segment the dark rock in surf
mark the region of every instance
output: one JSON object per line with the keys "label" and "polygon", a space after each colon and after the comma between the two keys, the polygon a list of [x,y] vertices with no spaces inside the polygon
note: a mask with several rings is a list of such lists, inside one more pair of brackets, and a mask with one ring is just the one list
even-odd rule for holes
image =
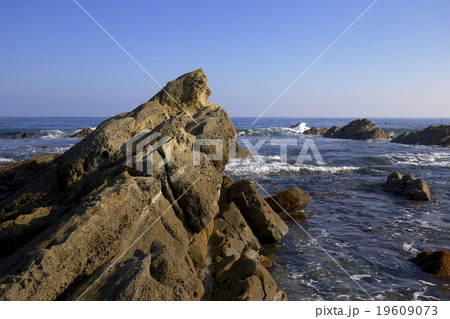
{"label": "dark rock in surf", "polygon": [[438,126],[430,126],[421,131],[413,132],[407,132],[396,137],[391,142],[395,143],[408,144],[431,145],[437,145],[445,147],[450,147],[450,125],[442,125]]}
{"label": "dark rock in surf", "polygon": [[389,175],[386,181],[382,186],[384,190],[391,193],[396,195],[403,196],[408,199],[412,200],[423,201],[429,201],[431,198],[431,193],[429,187],[423,179],[419,179],[411,175],[407,175],[403,176],[398,172],[394,172]]}
{"label": "dark rock in surf", "polygon": [[[12,136],[11,139],[26,139],[30,138],[30,136],[29,132],[25,132],[20,135]],[[10,138],[5,138],[8,139]]]}
{"label": "dark rock in surf", "polygon": [[431,252],[427,251],[423,251],[418,253],[416,257],[409,259],[413,262],[422,270],[433,275],[437,277],[450,277],[450,252],[445,250],[437,250]]}
{"label": "dark rock in surf", "polygon": [[310,129],[304,131],[303,134],[308,135],[324,135],[328,130],[328,128],[323,127],[319,129],[320,128],[315,127],[311,127]]}

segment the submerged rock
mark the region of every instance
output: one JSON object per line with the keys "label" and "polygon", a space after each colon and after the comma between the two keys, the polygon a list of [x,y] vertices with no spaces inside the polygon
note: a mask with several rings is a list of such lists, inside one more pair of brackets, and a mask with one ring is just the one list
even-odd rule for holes
{"label": "submerged rock", "polygon": [[396,195],[403,196],[408,199],[412,200],[423,201],[429,201],[431,198],[431,193],[429,188],[425,181],[417,178],[411,175],[407,175],[403,176],[398,172],[394,172],[389,175],[386,182],[382,186],[384,190],[391,193]]}
{"label": "submerged rock", "polygon": [[450,277],[450,252],[445,250],[438,250],[430,252],[428,251],[423,251],[418,253],[416,257],[409,259],[413,262],[418,266],[424,271],[433,275],[437,277]]}
{"label": "submerged rock", "polygon": [[430,126],[421,131],[413,132],[407,132],[396,137],[391,142],[395,143],[408,144],[433,145],[438,145],[446,147],[450,147],[450,125],[442,125],[438,126]]}
{"label": "submerged rock", "polygon": [[382,129],[378,128],[375,124],[367,119],[359,119],[351,122],[345,126],[337,130],[332,128],[323,135],[326,137],[345,139],[364,140],[371,139],[390,139],[394,137],[394,132],[385,133]]}
{"label": "submerged rock", "polygon": [[[250,183],[235,182],[220,175],[229,159],[227,142],[236,138],[236,132],[226,112],[219,106],[207,101],[211,91],[207,86],[207,78],[202,69],[183,75],[170,83],[150,100],[130,112],[120,114],[103,122],[92,132],[61,156],[47,155],[0,169],[0,243],[3,257],[0,266],[0,300],[165,300],[231,299],[282,300],[285,296],[259,261],[241,255],[246,247],[257,250],[262,243],[281,241],[288,228]],[[193,163],[193,144],[199,139],[222,139],[224,146],[222,157],[216,160],[209,159],[212,148],[200,148],[198,164]],[[145,153],[143,166],[139,168],[140,150]],[[141,133],[141,137],[131,146],[127,142]],[[155,133],[159,134],[157,147],[153,139]],[[244,274],[241,265],[248,266]],[[151,154],[154,161],[146,161]],[[127,151],[132,161],[127,161]]]}
{"label": "submerged rock", "polygon": [[86,128],[77,132],[70,136],[72,138],[84,138],[93,132],[93,129],[91,128]]}

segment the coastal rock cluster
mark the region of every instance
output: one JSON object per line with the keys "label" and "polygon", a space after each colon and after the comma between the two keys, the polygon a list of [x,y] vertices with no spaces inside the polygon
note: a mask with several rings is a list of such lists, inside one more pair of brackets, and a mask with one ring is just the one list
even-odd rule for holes
{"label": "coastal rock cluster", "polygon": [[306,135],[321,135],[328,138],[334,138],[360,140],[377,139],[391,139],[392,143],[427,145],[436,145],[446,147],[450,147],[450,125],[430,126],[423,130],[415,132],[407,132],[395,137],[394,132],[386,132],[379,128],[372,122],[366,119],[358,119],[353,121],[341,128],[334,126],[330,128],[322,127],[323,128],[312,127],[302,133]]}
{"label": "coastal rock cluster", "polygon": [[377,127],[374,123],[367,119],[358,119],[351,122],[345,126],[341,128],[334,126],[330,129],[324,128],[319,128],[313,127],[303,133],[309,135],[322,135],[329,138],[350,139],[358,140],[379,139],[390,139],[394,137],[394,132],[390,132],[386,133],[381,129]]}
{"label": "coastal rock cluster", "polygon": [[[219,105],[207,102],[211,91],[207,86],[207,78],[202,69],[184,75],[171,82],[150,100],[130,112],[120,114],[105,121],[62,155],[44,155],[0,169],[0,300],[285,300],[286,296],[265,268],[274,265],[274,261],[257,252],[262,245],[281,241],[289,228],[249,180],[236,181],[221,175],[231,155],[229,142],[235,144],[236,132],[227,114]],[[221,159],[212,160],[208,157],[216,150],[207,145],[200,148],[198,165],[193,164],[193,144],[198,139],[221,139],[224,145]],[[136,165],[143,156],[147,160],[152,155],[152,161],[145,161],[144,170]],[[136,136],[140,137],[130,147],[127,142]],[[126,166],[129,151],[133,164]],[[141,146],[145,152],[138,152]]]}

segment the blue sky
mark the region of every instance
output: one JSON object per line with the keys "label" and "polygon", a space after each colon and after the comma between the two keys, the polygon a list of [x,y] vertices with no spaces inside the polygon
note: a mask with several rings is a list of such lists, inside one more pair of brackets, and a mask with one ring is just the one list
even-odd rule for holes
{"label": "blue sky", "polygon": [[[152,1],[78,0],[162,85],[182,74],[201,67],[206,71],[213,93],[210,100],[223,106],[231,116],[258,116],[371,4],[374,0],[243,1]],[[380,0],[373,7],[265,116],[309,117],[313,116],[386,117],[396,116],[450,117],[450,2],[446,0]],[[130,110],[153,96],[160,88],[121,51],[71,0],[7,0],[0,3],[0,116],[109,116]]]}

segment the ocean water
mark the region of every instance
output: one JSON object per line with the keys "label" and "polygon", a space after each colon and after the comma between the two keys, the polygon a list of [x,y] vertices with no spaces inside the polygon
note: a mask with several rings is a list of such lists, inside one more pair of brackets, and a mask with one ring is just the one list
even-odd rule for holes
{"label": "ocean water", "polygon": [[[436,278],[420,270],[408,259],[421,250],[450,249],[450,149],[434,146],[403,145],[382,141],[361,141],[330,139],[319,136],[305,136],[300,133],[307,127],[330,127],[334,125],[344,126],[354,118],[262,118],[254,126],[252,118],[231,118],[239,135],[238,140],[240,144],[258,145],[258,155],[252,160],[232,160],[224,171],[234,179],[249,178],[256,182],[261,193],[274,194],[289,187],[296,185],[308,192],[314,198],[306,210],[307,220],[297,224],[289,221],[289,231],[282,243],[265,247],[262,252],[276,260],[278,264],[270,270],[274,278],[286,292],[290,300],[365,300],[369,298],[368,294],[377,300],[450,300],[450,280]],[[80,140],[69,136],[84,127],[97,127],[104,118],[0,118],[0,166],[47,152],[62,153]],[[388,174],[394,171],[412,174],[426,180],[432,192],[432,200],[428,202],[414,202],[383,192],[381,186]],[[450,119],[382,118],[370,118],[376,125],[397,135],[409,130],[422,129],[430,125],[450,124]],[[320,165],[310,148],[311,160],[296,164],[305,142],[307,146],[313,142],[324,161]],[[31,138],[22,140],[4,140],[4,138],[20,134],[26,131],[30,133]],[[288,143],[285,162],[278,144],[283,142]],[[304,123],[293,129],[288,128],[298,122]]]}

